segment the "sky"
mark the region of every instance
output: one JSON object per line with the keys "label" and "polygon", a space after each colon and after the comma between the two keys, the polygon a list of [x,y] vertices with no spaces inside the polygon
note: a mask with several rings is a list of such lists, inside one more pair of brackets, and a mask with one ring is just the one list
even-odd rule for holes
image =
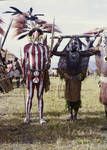
{"label": "sky", "polygon": [[[88,31],[94,28],[99,27],[106,27],[107,25],[107,0],[0,0],[0,17],[2,17],[6,23],[5,24],[5,28],[7,28],[9,23],[11,19],[11,15],[9,14],[3,14],[4,11],[11,10],[9,7],[12,6],[14,6],[25,12],[31,7],[33,8],[35,13],[42,13],[46,15],[42,18],[49,21],[50,22],[52,22],[54,17],[55,17],[55,22],[62,32],[63,35],[69,35],[83,33]],[[25,43],[25,40],[19,41],[16,40],[18,39],[13,38],[10,30],[10,32],[4,46],[4,49],[8,49],[17,56],[20,57],[20,50],[21,50],[23,54],[23,47]],[[58,58],[54,57],[52,60],[53,65],[54,63],[55,65],[58,60]],[[61,50],[65,46],[64,43],[63,43],[60,48]]]}

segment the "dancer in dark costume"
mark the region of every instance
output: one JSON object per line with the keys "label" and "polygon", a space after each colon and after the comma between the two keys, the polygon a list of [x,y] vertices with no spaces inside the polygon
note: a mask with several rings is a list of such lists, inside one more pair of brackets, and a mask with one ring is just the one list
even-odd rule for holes
{"label": "dancer in dark costume", "polygon": [[[99,52],[98,48],[91,48],[87,50],[83,51],[80,51],[80,44],[81,44],[79,39],[78,38],[75,38],[71,39],[63,51],[57,51],[57,49],[60,44],[62,40],[63,39],[59,39],[57,43],[54,47],[52,54],[54,55],[63,57],[65,60],[65,67],[62,72],[61,71],[63,77],[65,80],[65,98],[67,101],[68,107],[68,111],[69,109],[70,115],[69,120],[76,120],[77,118],[78,111],[81,106],[81,84],[84,79],[86,76],[86,67],[84,68],[82,63],[83,63],[82,61],[85,57],[88,58],[93,55],[95,55],[99,54]],[[87,61],[85,65],[87,66]],[[59,69],[60,71],[60,68]]]}

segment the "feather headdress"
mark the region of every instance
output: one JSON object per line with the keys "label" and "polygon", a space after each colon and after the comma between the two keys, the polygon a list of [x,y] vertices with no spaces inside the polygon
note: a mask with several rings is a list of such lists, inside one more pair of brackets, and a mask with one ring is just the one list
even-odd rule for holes
{"label": "feather headdress", "polygon": [[[20,39],[21,39],[27,36],[27,35],[31,35],[32,32],[32,34],[39,29],[44,33],[44,32],[49,33],[53,32],[52,31],[52,24],[51,24],[44,20],[38,18],[41,16],[44,16],[44,14],[33,14],[33,8],[31,8],[26,12],[27,13],[23,12],[17,8],[15,7],[9,7],[14,11],[7,11],[4,13],[11,13],[13,16],[13,21],[12,26],[15,30],[15,32],[14,36],[17,36],[19,40]],[[61,33],[61,32],[55,24],[54,26],[54,32],[58,32]]]}

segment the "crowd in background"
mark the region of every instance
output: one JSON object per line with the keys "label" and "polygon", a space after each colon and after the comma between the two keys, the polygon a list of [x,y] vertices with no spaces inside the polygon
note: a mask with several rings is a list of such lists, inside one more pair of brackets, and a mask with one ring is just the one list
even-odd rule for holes
{"label": "crowd in background", "polygon": [[2,62],[1,64],[0,62],[0,68],[2,68],[0,72],[1,80],[5,77],[3,77],[5,73],[6,78],[7,77],[10,81],[12,85],[15,80],[16,85],[17,88],[21,87],[20,86],[20,80],[22,76],[22,69],[18,58],[16,57],[15,56],[14,60],[7,60],[7,61],[1,57],[2,59],[1,63]]}
{"label": "crowd in background", "polygon": [[16,81],[16,85],[18,89],[20,86],[20,79],[22,75],[22,70],[21,66],[17,57],[13,60],[15,61],[9,60],[8,60],[6,68],[7,74],[7,75],[10,79],[10,80],[12,83],[14,78]]}

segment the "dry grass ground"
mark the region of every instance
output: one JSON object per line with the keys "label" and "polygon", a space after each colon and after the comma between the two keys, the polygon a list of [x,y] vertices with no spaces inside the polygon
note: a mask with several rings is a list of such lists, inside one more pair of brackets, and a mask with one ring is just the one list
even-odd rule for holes
{"label": "dry grass ground", "polygon": [[107,124],[107,120],[105,119],[103,105],[100,104],[98,98],[99,93],[98,82],[98,77],[93,76],[86,79],[83,83],[81,97],[82,95],[82,107],[79,113],[79,120],[74,122],[66,122],[66,118],[68,114],[66,108],[63,91],[64,91],[64,83],[58,78],[51,78],[51,87],[49,92],[44,95],[45,107],[45,116],[47,119],[47,124],[42,126],[39,124],[38,117],[37,108],[37,104],[36,95],[33,101],[32,116],[32,121],[29,125],[23,124],[24,115],[24,103],[23,88],[15,89],[7,94],[0,94],[0,149],[3,150],[107,150],[107,131],[101,131],[101,127]]}

